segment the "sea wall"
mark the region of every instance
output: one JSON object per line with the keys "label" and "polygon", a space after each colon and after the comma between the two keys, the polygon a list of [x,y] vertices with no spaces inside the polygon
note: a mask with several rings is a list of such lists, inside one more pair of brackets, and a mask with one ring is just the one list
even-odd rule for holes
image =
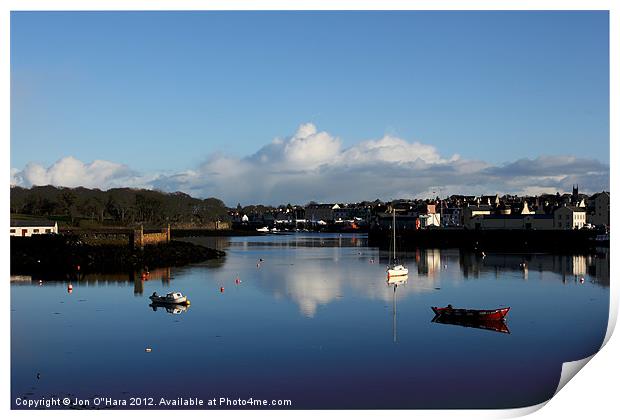
{"label": "sea wall", "polygon": [[[594,240],[600,232],[585,229],[577,230],[504,230],[500,229],[486,230],[451,229],[425,229],[415,230],[407,230],[397,231],[397,250],[413,250],[420,247],[431,247],[444,248],[453,247],[484,251],[486,250],[545,251],[563,251],[586,250],[598,245]],[[392,235],[390,229],[371,229],[368,236],[369,246],[377,246],[383,249],[389,249],[392,245]]]}
{"label": "sea wall", "polygon": [[11,274],[69,274],[79,272],[94,272],[99,273],[129,271],[143,268],[147,266],[151,268],[177,266],[200,262],[208,259],[224,257],[225,252],[186,242],[175,241],[153,244],[147,244],[142,247],[133,247],[126,243],[122,245],[105,244],[101,245],[94,245],[83,242],[79,236],[57,235],[39,235],[35,237],[11,237]]}
{"label": "sea wall", "polygon": [[143,247],[146,245],[152,245],[162,243],[166,243],[170,242],[171,235],[170,234],[170,227],[168,224],[168,227],[159,231],[151,232],[145,232],[142,226],[137,230],[134,233],[133,243],[134,247]]}

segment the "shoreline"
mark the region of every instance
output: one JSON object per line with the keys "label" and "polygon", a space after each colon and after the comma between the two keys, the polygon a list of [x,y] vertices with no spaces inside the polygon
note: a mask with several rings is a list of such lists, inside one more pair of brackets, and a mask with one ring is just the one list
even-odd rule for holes
{"label": "shoreline", "polygon": [[109,244],[86,244],[77,236],[53,235],[41,235],[37,237],[12,237],[10,255],[11,262],[10,273],[16,275],[22,274],[29,275],[75,275],[85,273],[109,273],[142,270],[146,268],[176,267],[225,257],[226,252],[187,242],[173,240],[167,243],[162,243],[154,245],[146,245],[142,248],[134,248],[127,245]]}
{"label": "shoreline", "polygon": [[[523,251],[527,252],[544,251],[580,251],[589,250],[599,247],[609,247],[609,242],[598,242],[594,240],[600,232],[592,230],[499,230],[431,229],[397,231],[396,246],[398,251],[413,250],[418,247],[455,248],[469,249],[480,252],[487,251]],[[381,249],[390,249],[392,238],[390,229],[372,229],[368,235],[369,246],[377,246]]]}

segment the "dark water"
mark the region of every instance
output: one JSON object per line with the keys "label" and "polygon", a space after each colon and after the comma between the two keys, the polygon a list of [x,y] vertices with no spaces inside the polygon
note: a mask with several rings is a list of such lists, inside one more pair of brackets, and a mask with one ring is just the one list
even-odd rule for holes
{"label": "dark water", "polygon": [[[609,304],[609,262],[607,249],[591,255],[489,254],[484,258],[459,250],[422,249],[404,256],[410,272],[406,283],[395,286],[386,282],[387,255],[367,246],[365,236],[306,234],[240,238],[203,238],[195,240],[227,251],[226,260],[188,267],[154,270],[148,282],[131,275],[93,275],[73,284],[73,293],[68,294],[67,283],[15,277],[11,283],[11,375],[13,408],[16,398],[77,397],[88,399],[98,396],[125,399],[132,397],[167,397],[287,399],[297,408],[500,408],[533,405],[551,397],[558,383],[562,362],[584,358],[599,350],[606,330]],[[432,322],[433,314],[429,306],[448,305],[483,309],[511,305],[505,332]],[[150,293],[179,290],[192,301],[188,310],[176,314],[148,307]]]}

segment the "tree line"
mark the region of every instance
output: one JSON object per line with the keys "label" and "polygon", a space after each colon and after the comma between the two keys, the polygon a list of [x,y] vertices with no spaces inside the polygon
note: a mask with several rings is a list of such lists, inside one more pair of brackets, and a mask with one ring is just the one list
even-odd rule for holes
{"label": "tree line", "polygon": [[197,226],[216,221],[229,221],[228,209],[222,201],[216,198],[198,199],[182,192],[168,193],[144,189],[116,188],[103,191],[99,189],[54,187],[55,186],[35,186],[30,189],[12,185],[10,196],[11,214],[50,218],[63,221],[72,226],[79,226],[80,222],[86,220],[93,224],[127,226],[142,224],[149,226],[188,224]]}

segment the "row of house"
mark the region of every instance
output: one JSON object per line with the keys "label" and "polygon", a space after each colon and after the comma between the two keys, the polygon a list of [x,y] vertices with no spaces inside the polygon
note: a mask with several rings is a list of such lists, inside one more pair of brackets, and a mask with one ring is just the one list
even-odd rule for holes
{"label": "row of house", "polygon": [[239,208],[230,212],[233,222],[257,226],[271,226],[302,227],[332,225],[347,223],[361,225],[386,227],[392,224],[392,211],[395,210],[397,227],[405,229],[447,228],[484,229],[577,229],[593,227],[608,227],[610,222],[610,192],[601,192],[590,196],[579,193],[577,185],[570,194],[546,194],[530,197],[511,195],[485,195],[479,196],[453,195],[444,199],[439,198],[423,200],[396,200],[389,202],[383,202],[379,200],[348,204],[338,203],[311,203],[304,206],[292,206],[255,210],[244,212]]}
{"label": "row of house", "polygon": [[576,229],[599,227],[609,227],[610,216],[609,203],[610,199],[609,192],[602,192],[589,196],[578,193],[578,187],[574,186],[572,194],[543,195],[533,197],[507,196],[472,196],[454,195],[443,200],[438,198],[434,200],[400,200],[392,202],[391,205],[377,206],[374,213],[374,225],[385,227],[392,223],[392,210],[395,210],[397,228],[405,229],[442,228],[486,229],[533,229],[537,230]]}
{"label": "row of house", "polygon": [[463,210],[463,227],[467,229],[530,229],[545,230],[558,229],[562,230],[598,227],[609,227],[610,217],[610,197],[608,192],[597,193],[590,197],[579,194],[576,186],[568,200],[566,196],[544,196],[531,198],[529,203],[526,198],[511,203],[493,200],[491,204],[467,205]]}

